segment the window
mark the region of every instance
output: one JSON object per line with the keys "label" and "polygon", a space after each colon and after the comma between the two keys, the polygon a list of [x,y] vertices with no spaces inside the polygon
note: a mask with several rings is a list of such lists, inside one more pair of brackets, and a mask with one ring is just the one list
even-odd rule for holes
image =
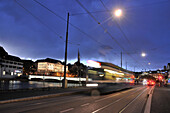
{"label": "window", "polygon": [[18,63],[18,65],[22,65],[22,63]]}
{"label": "window", "polygon": [[5,73],[7,72],[3,71],[3,75],[7,74]]}
{"label": "window", "polygon": [[14,74],[14,72],[11,72],[12,77]]}
{"label": "window", "polygon": [[17,67],[17,69],[24,69],[21,67]]}
{"label": "window", "polygon": [[13,64],[13,62],[8,62],[11,64]]}

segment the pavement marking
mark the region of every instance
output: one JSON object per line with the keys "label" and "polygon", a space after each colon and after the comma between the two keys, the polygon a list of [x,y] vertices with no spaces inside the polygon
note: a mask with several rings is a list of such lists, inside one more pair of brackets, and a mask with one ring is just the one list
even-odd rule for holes
{"label": "pavement marking", "polygon": [[148,89],[146,89],[144,90],[138,95],[129,103],[120,111],[117,113],[121,113],[131,104],[140,96]]}
{"label": "pavement marking", "polygon": [[44,104],[44,102],[40,103],[36,103],[32,105],[35,105]]}
{"label": "pavement marking", "polygon": [[130,90],[135,90],[137,88],[132,88],[134,89],[130,89],[126,91],[120,92],[122,93],[124,93],[122,94],[132,91]]}
{"label": "pavement marking", "polygon": [[95,100],[95,102],[99,102],[106,99],[119,95],[121,93],[116,94],[111,96],[110,96],[97,100]]}
{"label": "pavement marking", "polygon": [[62,113],[70,111],[74,109],[75,108],[71,108],[64,110],[60,111],[60,113]]}
{"label": "pavement marking", "polygon": [[[115,103],[117,103],[119,101],[137,92],[138,90],[135,91],[136,91],[128,95],[126,95],[123,97],[105,106],[102,107],[96,110],[91,113],[95,113],[103,109],[107,108],[109,106]],[[142,90],[143,88],[141,88]],[[140,89],[139,90],[140,90]]]}
{"label": "pavement marking", "polygon": [[89,105],[91,103],[87,103],[80,106],[82,106],[83,107]]}
{"label": "pavement marking", "polygon": [[91,113],[95,113],[103,109],[108,107],[109,106],[123,99],[122,97],[121,99],[119,99],[103,107],[101,107],[101,108],[94,111]]}
{"label": "pavement marking", "polygon": [[144,113],[150,113],[151,108],[151,104],[153,91],[155,87],[154,85],[150,90],[148,94],[149,94],[149,96],[147,100],[147,102],[145,108]]}
{"label": "pavement marking", "polygon": [[[116,96],[122,93],[126,93],[132,90],[135,90],[136,88],[132,89],[131,89],[127,91],[117,93],[117,94],[106,97],[98,100],[95,100],[95,102],[99,102],[106,99]],[[138,90],[139,90],[139,89],[138,88]]]}

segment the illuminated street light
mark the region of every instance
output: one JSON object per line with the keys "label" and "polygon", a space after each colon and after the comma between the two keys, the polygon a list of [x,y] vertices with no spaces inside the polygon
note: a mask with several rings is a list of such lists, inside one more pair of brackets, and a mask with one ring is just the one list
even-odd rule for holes
{"label": "illuminated street light", "polygon": [[122,10],[121,9],[117,9],[114,14],[115,14],[116,17],[120,17],[122,14]]}
{"label": "illuminated street light", "polygon": [[150,63],[149,61],[148,65],[152,64]]}
{"label": "illuminated street light", "polygon": [[141,53],[141,56],[144,57],[146,56],[146,53]]}

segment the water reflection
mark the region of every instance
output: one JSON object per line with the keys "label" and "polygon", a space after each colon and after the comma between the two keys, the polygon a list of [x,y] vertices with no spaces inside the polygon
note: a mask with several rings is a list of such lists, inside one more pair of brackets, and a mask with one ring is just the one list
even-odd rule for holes
{"label": "water reflection", "polygon": [[[60,82],[51,82],[35,81],[17,81],[9,80],[11,81],[6,81],[2,80],[4,81],[0,81],[0,90],[4,90],[19,89],[26,89],[30,88],[28,89],[36,88],[51,87],[62,87],[62,83]],[[82,86],[82,84],[76,83],[68,83],[68,87],[73,87]]]}

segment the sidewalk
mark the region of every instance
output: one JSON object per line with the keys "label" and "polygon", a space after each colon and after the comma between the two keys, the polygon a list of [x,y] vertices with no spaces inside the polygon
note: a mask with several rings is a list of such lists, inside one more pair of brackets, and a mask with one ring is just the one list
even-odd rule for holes
{"label": "sidewalk", "polygon": [[151,108],[151,113],[170,113],[170,85],[169,83],[167,87],[161,87],[155,86],[155,88],[153,94]]}
{"label": "sidewalk", "polygon": [[88,93],[91,89],[92,88],[82,87],[78,87],[74,88],[68,88],[64,89],[60,88],[43,88],[27,90],[17,90],[11,91],[13,90],[9,91],[1,91],[0,94],[0,102],[1,104],[4,103],[14,102],[28,100],[38,99],[45,98],[60,96],[72,95],[75,94]]}

